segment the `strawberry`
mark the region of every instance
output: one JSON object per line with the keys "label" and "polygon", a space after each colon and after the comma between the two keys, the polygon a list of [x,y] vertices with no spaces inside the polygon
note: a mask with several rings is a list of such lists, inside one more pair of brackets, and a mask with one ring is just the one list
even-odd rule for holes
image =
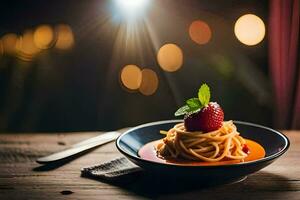
{"label": "strawberry", "polygon": [[184,120],[184,125],[187,131],[200,131],[201,129],[199,121],[200,121],[200,112],[198,112],[194,113],[185,115]]}
{"label": "strawberry", "polygon": [[199,111],[199,112],[187,115],[186,116],[184,120],[185,126],[185,128],[189,131],[199,131],[208,132],[216,130],[220,128],[224,119],[224,113],[220,105],[214,102],[210,102]]}
{"label": "strawberry", "polygon": [[202,84],[198,91],[198,98],[191,98],[187,100],[185,105],[181,107],[175,112],[175,116],[185,115],[184,120],[184,124],[187,131],[199,131],[208,132],[216,130],[220,128],[224,119],[224,113],[220,105],[214,102],[210,102],[210,87],[206,84]]}

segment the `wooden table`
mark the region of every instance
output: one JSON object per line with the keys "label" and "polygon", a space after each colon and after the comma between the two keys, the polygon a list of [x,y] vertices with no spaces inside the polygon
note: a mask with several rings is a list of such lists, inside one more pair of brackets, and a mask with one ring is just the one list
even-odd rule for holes
{"label": "wooden table", "polygon": [[163,190],[164,185],[159,185],[159,181],[154,184],[149,180],[139,179],[133,182],[120,185],[104,183],[100,181],[81,177],[80,168],[92,165],[120,156],[113,142],[108,144],[91,151],[91,152],[61,166],[49,167],[42,167],[34,161],[37,158],[65,148],[72,144],[93,136],[99,134],[99,132],[66,133],[58,134],[0,134],[0,199],[96,199],[187,199],[281,199],[300,199],[300,131],[284,131],[291,141],[291,145],[289,151],[282,157],[271,165],[260,171],[250,176],[242,182],[220,186],[208,187],[177,188],[172,192]]}

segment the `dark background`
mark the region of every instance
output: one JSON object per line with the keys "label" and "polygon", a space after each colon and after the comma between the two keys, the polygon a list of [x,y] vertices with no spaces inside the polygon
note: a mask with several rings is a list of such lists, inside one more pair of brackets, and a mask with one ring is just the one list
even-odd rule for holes
{"label": "dark background", "polygon": [[[112,0],[75,0],[53,1],[48,0],[38,1],[11,1],[1,1],[0,11],[1,15],[0,28],[0,37],[8,33],[14,33],[20,35],[27,29],[33,29],[42,24],[48,24],[54,26],[61,23],[69,25],[73,31],[75,43],[74,47],[66,51],[60,51],[53,48],[40,53],[31,61],[24,61],[10,55],[1,55],[0,60],[0,132],[70,131],[93,130],[111,130],[123,127],[132,126],[147,122],[174,118],[174,111],[183,104],[185,99],[195,96],[201,83],[205,82],[210,85],[212,92],[212,100],[218,102],[224,109],[226,119],[233,119],[254,122],[265,125],[272,126],[272,115],[273,101],[270,80],[268,70],[268,62],[267,35],[262,42],[254,46],[247,46],[239,42],[234,35],[233,29],[235,21],[242,15],[252,13],[258,15],[268,26],[268,1],[251,0],[224,0],[216,2],[208,1],[181,0],[177,1],[167,0],[163,1],[153,0],[144,15],[151,23],[151,29],[156,36],[155,46],[149,35],[143,35],[139,44],[140,48],[127,49],[121,44],[117,44],[118,31],[126,25]],[[139,93],[124,89],[119,80],[120,70],[126,64],[134,64],[152,69],[158,74],[159,84],[157,92],[150,96],[145,96]],[[181,69],[172,73],[164,72],[159,66],[156,60],[156,51],[166,43],[174,43],[182,48],[184,56],[184,62]],[[209,43],[201,46],[196,44],[189,38],[188,29],[191,22],[196,19],[200,19],[208,23],[212,30],[213,37]],[[147,29],[144,23],[138,22],[138,29]]]}

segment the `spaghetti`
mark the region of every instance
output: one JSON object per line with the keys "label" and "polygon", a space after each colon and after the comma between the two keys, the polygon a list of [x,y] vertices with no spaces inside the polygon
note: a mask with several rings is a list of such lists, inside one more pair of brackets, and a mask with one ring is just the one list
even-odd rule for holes
{"label": "spaghetti", "polygon": [[204,133],[199,131],[191,132],[186,131],[183,123],[177,124],[166,133],[166,137],[164,138],[162,143],[160,143],[156,146],[156,150],[159,157],[168,158],[181,158],[191,160],[203,161],[210,162],[215,162],[220,161],[225,159],[234,160],[240,160],[242,161],[249,155],[242,150],[246,142],[240,135],[232,121],[227,121],[222,123],[222,127],[217,130],[210,132]]}

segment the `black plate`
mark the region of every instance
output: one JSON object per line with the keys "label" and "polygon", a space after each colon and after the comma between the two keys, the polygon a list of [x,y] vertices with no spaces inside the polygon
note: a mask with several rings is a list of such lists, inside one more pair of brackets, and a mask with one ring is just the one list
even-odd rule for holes
{"label": "black plate", "polygon": [[265,158],[253,161],[235,164],[231,164],[214,166],[186,166],[160,163],[143,159],[138,156],[138,152],[141,147],[149,142],[163,138],[164,136],[159,133],[160,130],[168,130],[178,123],[183,121],[181,120],[170,120],[166,121],[162,121],[150,123],[138,126],[129,130],[121,135],[116,141],[116,145],[119,151],[132,161],[132,162],[148,171],[156,174],[189,179],[195,178],[204,181],[208,181],[221,182],[219,183],[236,181],[242,179],[246,176],[263,168],[270,164],[288,150],[290,144],[288,138],[280,132],[264,126],[246,122],[234,121],[234,123],[243,137],[256,141],[263,146],[266,152]]}

